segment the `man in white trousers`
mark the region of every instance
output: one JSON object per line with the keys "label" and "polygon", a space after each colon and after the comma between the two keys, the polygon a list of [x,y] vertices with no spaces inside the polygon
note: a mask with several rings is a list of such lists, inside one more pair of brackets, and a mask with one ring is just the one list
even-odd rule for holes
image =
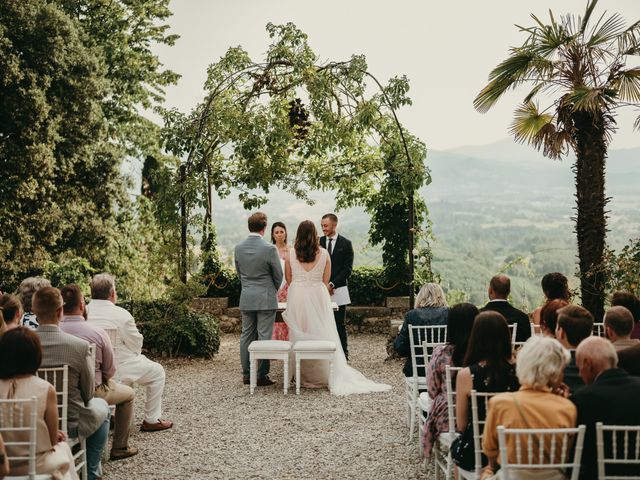
{"label": "man in white trousers", "polygon": [[162,407],[162,398],[165,382],[165,372],[163,367],[158,363],[152,361],[142,354],[143,336],[138,330],[131,314],[124,309],[115,305],[117,298],[114,276],[105,273],[94,276],[90,284],[92,301],[87,305],[88,316],[87,321],[91,324],[104,328],[118,328],[118,338],[116,347],[117,353],[117,371],[122,382],[129,385],[138,384],[146,389],[145,418],[141,427],[142,431],[157,431],[169,429],[173,426],[173,422],[161,419]]}

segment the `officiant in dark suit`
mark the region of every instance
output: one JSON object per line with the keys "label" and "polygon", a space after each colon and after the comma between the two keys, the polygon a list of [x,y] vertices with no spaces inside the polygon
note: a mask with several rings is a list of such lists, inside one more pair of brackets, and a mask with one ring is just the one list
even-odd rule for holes
{"label": "officiant in dark suit", "polygon": [[329,285],[329,292],[332,297],[332,301],[336,302],[339,308],[334,314],[337,329],[345,356],[349,359],[348,350],[347,334],[345,325],[346,313],[346,305],[350,303],[350,299],[348,289],[348,280],[351,274],[353,266],[354,254],[351,241],[341,235],[337,235],[336,228],[338,223],[338,219],[336,215],[332,213],[328,213],[323,216],[321,220],[321,225],[324,235],[320,239],[320,245],[328,251],[331,259],[331,275]]}

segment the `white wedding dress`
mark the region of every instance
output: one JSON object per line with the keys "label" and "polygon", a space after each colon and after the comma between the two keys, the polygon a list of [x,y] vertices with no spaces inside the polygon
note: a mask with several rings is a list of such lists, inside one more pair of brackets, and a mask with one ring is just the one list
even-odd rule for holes
{"label": "white wedding dress", "polygon": [[[332,392],[335,396],[391,390],[391,386],[374,382],[368,379],[361,373],[348,365],[341,344],[335,323],[329,293],[323,281],[323,272],[328,258],[328,252],[322,248],[316,263],[309,271],[304,269],[302,264],[297,260],[294,249],[290,249],[290,260],[292,279],[288,290],[287,307],[283,317],[289,329],[289,338],[292,343],[301,340],[321,340],[334,342],[336,346],[336,353],[334,361],[334,382]],[[319,360],[307,360],[301,362],[301,385],[311,387],[318,387],[328,384],[329,365],[327,361]]]}

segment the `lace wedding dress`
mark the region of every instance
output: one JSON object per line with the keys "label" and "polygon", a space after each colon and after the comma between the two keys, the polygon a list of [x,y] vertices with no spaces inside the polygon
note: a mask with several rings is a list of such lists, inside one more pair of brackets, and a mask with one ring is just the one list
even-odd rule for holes
{"label": "lace wedding dress", "polygon": [[[333,395],[346,395],[390,390],[392,386],[374,382],[368,379],[361,373],[347,364],[336,327],[329,294],[323,282],[323,273],[328,257],[328,252],[322,248],[314,266],[309,270],[297,260],[294,248],[290,253],[290,261],[292,273],[292,280],[288,290],[287,307],[283,317],[289,329],[289,337],[292,342],[303,340],[322,340],[335,342],[336,354],[334,361],[334,376]],[[317,360],[307,360],[301,362],[301,382],[303,386],[316,386],[327,385],[329,369],[327,361]]]}

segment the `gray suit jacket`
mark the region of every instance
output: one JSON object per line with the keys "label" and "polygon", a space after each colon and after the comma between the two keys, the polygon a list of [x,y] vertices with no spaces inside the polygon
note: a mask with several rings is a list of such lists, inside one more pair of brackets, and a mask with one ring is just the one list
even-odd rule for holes
{"label": "gray suit jacket", "polygon": [[105,421],[109,408],[103,409],[100,403],[90,402],[94,394],[94,368],[89,351],[89,345],[86,341],[61,331],[58,326],[50,325],[40,325],[36,331],[40,338],[42,349],[42,367],[55,367],[68,364],[69,379],[68,392],[68,424],[69,434],[72,438],[78,435],[85,438],[92,434]]}
{"label": "gray suit jacket", "polygon": [[241,292],[239,306],[240,310],[252,311],[257,310],[275,310],[277,306],[277,292],[282,282],[283,274],[281,263],[276,247],[268,243],[260,236],[251,235],[235,247],[235,264],[241,284]]}

